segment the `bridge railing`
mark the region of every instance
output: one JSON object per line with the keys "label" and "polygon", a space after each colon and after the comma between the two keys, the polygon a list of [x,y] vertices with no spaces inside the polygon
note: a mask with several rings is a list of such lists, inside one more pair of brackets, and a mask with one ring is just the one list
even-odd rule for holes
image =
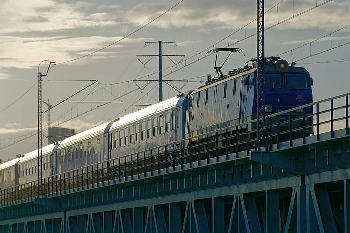
{"label": "bridge railing", "polygon": [[[12,205],[21,202],[32,201],[39,196],[47,197],[81,191],[115,183],[142,179],[155,175],[172,168],[172,173],[177,168],[182,168],[184,164],[205,161],[220,156],[235,154],[239,157],[239,152],[256,149],[256,120],[245,120],[240,123],[232,122],[223,127],[213,127],[202,134],[185,140],[157,147],[137,153],[123,156],[66,172],[48,177],[43,179],[40,190],[36,181],[0,190],[0,206]],[[293,140],[302,138],[304,142],[306,137],[314,134],[319,141],[321,133],[330,133],[333,138],[335,133],[338,129],[346,129],[346,134],[350,136],[349,123],[349,93],[338,96],[267,116],[265,126],[266,137],[268,145],[266,149],[270,149],[273,145],[288,141],[292,144]]]}

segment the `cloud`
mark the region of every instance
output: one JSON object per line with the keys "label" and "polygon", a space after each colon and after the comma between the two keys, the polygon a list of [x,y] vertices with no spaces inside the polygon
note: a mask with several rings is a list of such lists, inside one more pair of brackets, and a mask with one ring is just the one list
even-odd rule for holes
{"label": "cloud", "polygon": [[[109,44],[119,41],[123,37],[105,37],[101,36],[81,37],[75,37],[73,38],[64,36],[42,37],[26,37],[4,36],[0,36],[0,46],[7,49],[0,49],[0,58],[1,62],[0,66],[4,68],[27,68],[36,67],[43,58],[56,61],[58,63],[76,58],[88,54],[104,47]],[[118,56],[119,51],[118,48],[124,47],[124,44],[131,43],[141,43],[149,38],[138,38],[136,39],[125,39],[118,43],[103,51],[98,53],[98,58],[109,58],[112,56]],[[0,76],[7,77],[5,72]],[[0,69],[0,74],[4,71]]]}
{"label": "cloud", "polygon": [[34,128],[0,128],[0,135],[6,135],[7,138],[9,134],[24,134],[30,132],[35,132],[36,128],[32,127]]}
{"label": "cloud", "polygon": [[[92,8],[94,5],[90,3],[82,2],[78,2],[74,4],[61,3],[50,0],[38,0],[34,1],[18,0],[16,1],[4,0],[1,2],[0,15],[0,21],[4,22],[0,28],[0,33],[12,33],[19,32],[40,31],[38,32],[56,31],[66,29],[71,29],[91,27],[99,27],[112,26],[118,24],[115,17],[119,14],[112,14],[105,12],[89,14],[86,11],[87,8]],[[119,7],[109,8],[115,10]]]}
{"label": "cloud", "polygon": [[[23,127],[22,128],[21,123],[15,122],[9,122],[5,124],[5,127],[0,127],[0,134],[1,138],[15,138],[19,139],[29,135],[30,134],[27,133],[31,133],[30,135],[35,135],[37,132],[37,127]],[[76,133],[81,132],[86,130],[97,126],[105,122],[99,122],[95,123],[90,121],[89,122],[81,120],[82,119],[76,119],[78,120],[73,120],[60,124],[56,126],[56,124],[52,124],[52,127],[58,127],[74,129]],[[43,122],[44,128],[43,127],[44,133],[45,134],[47,134],[46,122]]]}
{"label": "cloud", "polygon": [[76,130],[76,133],[81,132],[86,130],[97,126],[104,123],[105,122],[92,123],[94,122],[87,122],[80,119],[76,119],[78,120],[71,120],[67,122],[61,124],[57,127],[60,127],[74,129]]}
{"label": "cloud", "polygon": [[[248,3],[246,0],[237,0],[233,3],[228,0],[215,1],[205,0],[193,0],[182,4],[167,13],[159,20],[154,21],[150,26],[166,29],[189,27],[201,28],[210,26],[213,29],[236,29],[240,28],[249,22],[256,18],[256,5]],[[282,24],[276,28],[280,30],[319,28],[329,30],[333,30],[337,28],[350,20],[350,16],[348,13],[350,10],[350,2],[336,2],[335,1],[308,12],[299,17],[296,17],[289,23]],[[265,10],[272,8],[265,16],[265,27],[268,27],[299,13],[316,6],[314,0],[305,0],[285,1],[277,5],[280,0],[274,0],[265,5]],[[159,15],[163,13],[169,8],[169,4],[161,3],[141,3],[126,13],[126,18],[135,25],[141,26],[147,23]],[[248,27],[252,29],[256,28],[255,22]],[[276,5],[279,7],[271,8]]]}
{"label": "cloud", "polygon": [[[325,37],[321,39],[318,40],[318,42],[331,41],[337,41],[346,40],[350,39],[350,35],[348,36],[333,36]],[[298,40],[288,41],[281,44],[289,45],[293,45],[300,44],[309,43],[315,40],[316,39],[309,39],[305,40]]]}
{"label": "cloud", "polygon": [[0,80],[3,80],[11,78],[11,74],[10,76],[7,72],[0,68]]}
{"label": "cloud", "polygon": [[17,128],[21,126],[21,123],[15,122],[9,122],[5,124],[5,127],[8,128],[13,128],[11,127],[16,128]]}

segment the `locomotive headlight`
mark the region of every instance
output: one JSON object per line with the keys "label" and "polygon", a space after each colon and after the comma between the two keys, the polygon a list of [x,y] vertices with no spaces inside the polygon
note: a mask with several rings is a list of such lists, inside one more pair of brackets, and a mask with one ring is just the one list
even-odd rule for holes
{"label": "locomotive headlight", "polygon": [[265,112],[272,112],[272,105],[265,105]]}

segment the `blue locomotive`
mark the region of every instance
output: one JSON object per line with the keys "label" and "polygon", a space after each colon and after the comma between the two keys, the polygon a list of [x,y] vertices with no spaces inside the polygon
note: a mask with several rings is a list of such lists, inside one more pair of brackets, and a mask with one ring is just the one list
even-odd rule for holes
{"label": "blue locomotive", "polygon": [[[226,128],[238,125],[237,129],[229,134],[233,137],[239,134],[241,138],[246,137],[245,132],[249,131],[253,135],[247,135],[250,137],[243,140],[254,141],[256,125],[256,122],[248,123],[257,118],[257,89],[256,84],[257,74],[256,61],[252,66],[246,65],[244,68],[231,71],[228,75],[209,82],[204,86],[192,91],[189,95],[188,122],[189,128],[188,130],[190,139],[200,141],[206,140],[214,135],[209,132],[218,131],[217,129],[222,129],[220,135],[224,134]],[[277,113],[313,102],[312,89],[313,82],[308,71],[302,67],[296,67],[293,62],[290,66],[288,62],[277,57],[270,57],[265,59],[264,64],[264,84],[265,114],[269,115]],[[294,128],[292,138],[300,137],[304,134],[312,134],[312,118],[307,116],[312,116],[312,106],[305,108],[301,108],[295,111],[284,114],[279,114],[278,117],[271,118],[265,123],[269,125],[270,134],[280,134],[280,137],[286,138],[290,133],[290,128]],[[299,128],[303,128],[303,132],[300,131]]]}
{"label": "blue locomotive", "polygon": [[[232,70],[227,74],[207,81],[205,85],[193,90],[147,107],[114,120],[100,125],[68,138],[56,144],[49,145],[43,148],[43,178],[77,169],[79,173],[87,172],[88,166],[113,159],[120,158],[118,163],[127,163],[134,158],[126,155],[134,155],[146,151],[143,162],[147,163],[147,157],[155,153],[154,148],[159,148],[156,152],[166,154],[178,147],[191,148],[186,151],[192,153],[191,147],[213,140],[211,147],[225,148],[230,140],[240,141],[245,140],[254,141],[255,134],[247,135],[247,132],[254,132],[256,116],[257,90],[256,86],[257,70],[254,63],[241,69]],[[289,65],[287,61],[274,57],[264,59],[264,79],[265,111],[266,115],[276,113],[307,104],[312,103],[312,80],[307,70],[294,64]],[[37,179],[37,150],[26,154],[22,157],[0,165],[0,189],[28,183]],[[293,131],[293,137],[300,136],[299,126],[310,126],[308,131],[303,133],[310,134],[312,130],[312,118],[304,118],[312,115],[312,107],[308,107],[278,115],[278,118],[268,118],[273,126],[271,132],[277,134],[285,129],[291,131],[290,127],[298,129]],[[239,144],[229,150],[237,151],[242,149]],[[177,153],[168,153],[172,161],[177,161],[173,158]],[[165,166],[172,165],[165,157]],[[181,162],[187,162],[186,158]],[[124,172],[128,170],[124,167]]]}

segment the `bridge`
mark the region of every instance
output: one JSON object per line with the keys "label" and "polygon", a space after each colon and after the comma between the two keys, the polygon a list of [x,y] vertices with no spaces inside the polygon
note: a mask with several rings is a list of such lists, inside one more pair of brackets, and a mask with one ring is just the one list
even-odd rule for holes
{"label": "bridge", "polygon": [[[246,130],[251,122],[235,123],[230,124],[221,129],[214,128],[202,133],[209,135],[209,139],[187,147],[184,142],[161,146],[151,151],[121,157],[44,179],[39,189],[36,181],[0,191],[0,233],[71,233],[75,232],[90,233],[176,233],[262,232],[276,233],[299,232],[350,232],[350,161],[349,94],[344,94],[305,106],[268,116],[265,129],[267,146],[263,148],[256,148],[253,136],[256,132],[253,128]],[[309,107],[314,108],[313,115],[302,115],[297,119],[293,117],[293,112],[300,112]],[[293,125],[295,121],[305,123],[299,128],[282,126]]]}

